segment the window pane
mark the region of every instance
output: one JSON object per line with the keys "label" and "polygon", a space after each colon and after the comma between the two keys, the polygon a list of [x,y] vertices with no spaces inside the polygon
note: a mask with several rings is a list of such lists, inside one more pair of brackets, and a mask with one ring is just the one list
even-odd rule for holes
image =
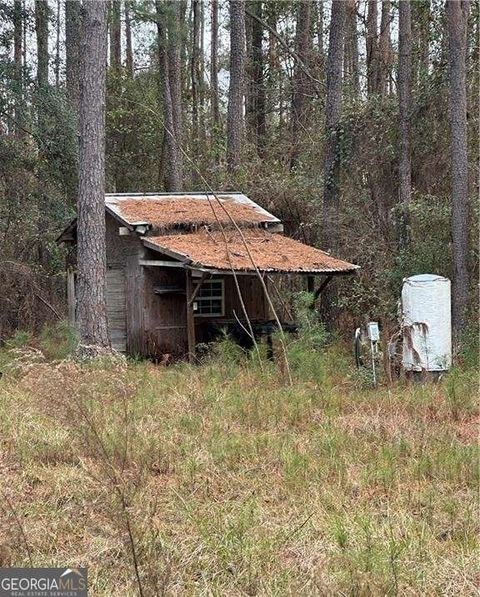
{"label": "window pane", "polygon": [[211,281],[206,281],[201,285],[196,298],[197,307],[196,314],[205,315],[223,315],[223,280],[209,280]]}

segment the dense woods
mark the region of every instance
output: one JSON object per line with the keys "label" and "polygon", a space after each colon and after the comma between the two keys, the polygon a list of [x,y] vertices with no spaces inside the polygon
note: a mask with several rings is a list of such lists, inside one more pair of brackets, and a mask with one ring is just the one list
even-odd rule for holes
{"label": "dense woods", "polygon": [[[478,266],[476,235],[478,216],[478,56],[479,8],[476,2],[449,0],[382,1],[370,0],[327,1],[195,0],[129,0],[104,3],[54,0],[4,0],[0,2],[0,236],[0,342],[19,329],[38,331],[45,324],[65,316],[63,256],[54,239],[74,215],[78,198],[78,218],[93,218],[103,187],[103,166],[89,151],[103,147],[103,95],[106,102],[105,191],[239,189],[284,219],[288,235],[338,254],[363,268],[355,281],[344,282],[341,294],[333,292],[340,329],[351,330],[354,321],[367,315],[393,327],[402,276],[431,271],[453,278],[454,330],[463,334],[474,320]],[[102,258],[96,262],[91,237],[79,238],[79,253],[90,251],[90,268],[78,276],[85,284],[102,278]],[[102,57],[107,57],[106,88],[103,84]],[[102,298],[97,296],[97,315],[103,311]],[[108,343],[101,331],[95,339]],[[107,24],[100,25],[104,7]]]}

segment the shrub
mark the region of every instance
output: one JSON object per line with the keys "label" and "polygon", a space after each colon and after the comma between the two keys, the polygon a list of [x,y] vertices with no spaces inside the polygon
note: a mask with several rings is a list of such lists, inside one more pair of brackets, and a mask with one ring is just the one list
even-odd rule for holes
{"label": "shrub", "polygon": [[62,321],[52,325],[47,325],[42,329],[39,340],[40,348],[48,359],[53,360],[62,360],[68,357],[75,349],[77,345],[77,334],[75,329],[66,321]]}

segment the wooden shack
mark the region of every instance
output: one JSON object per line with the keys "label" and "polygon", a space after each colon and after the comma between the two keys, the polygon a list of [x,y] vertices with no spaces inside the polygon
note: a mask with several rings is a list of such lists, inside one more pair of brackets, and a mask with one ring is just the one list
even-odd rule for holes
{"label": "wooden shack", "polygon": [[[308,275],[311,289],[314,275],[329,280],[332,276],[354,274],[358,266],[335,258],[324,252],[284,236],[281,221],[242,193],[107,194],[105,198],[107,268],[107,305],[110,337],[113,348],[123,353],[157,359],[192,356],[198,343],[210,341],[220,329],[238,325],[248,330],[247,318],[254,327],[272,320],[272,315],[266,293],[271,276],[286,274]],[[58,239],[69,247],[67,262],[67,293],[70,320],[75,321],[75,264],[76,224],[74,220]]]}

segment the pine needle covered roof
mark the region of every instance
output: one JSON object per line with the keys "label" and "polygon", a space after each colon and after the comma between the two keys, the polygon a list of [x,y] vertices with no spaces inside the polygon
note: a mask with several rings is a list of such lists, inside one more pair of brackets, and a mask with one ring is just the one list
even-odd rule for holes
{"label": "pine needle covered roof", "polygon": [[169,228],[181,225],[217,225],[228,226],[232,224],[232,219],[238,224],[244,226],[257,226],[269,223],[279,223],[280,220],[241,193],[220,193],[216,195],[203,193],[166,193],[162,194],[106,194],[106,209],[130,226],[147,224],[156,229]]}
{"label": "pine needle covered roof", "polygon": [[294,273],[339,274],[353,273],[360,267],[333,257],[325,252],[279,234],[273,234],[260,230],[243,230],[241,235],[238,231],[229,230],[224,232],[203,230],[199,232],[186,234],[145,237],[143,241],[146,246],[163,253],[193,267],[229,271],[255,271],[255,265],[261,272]]}

